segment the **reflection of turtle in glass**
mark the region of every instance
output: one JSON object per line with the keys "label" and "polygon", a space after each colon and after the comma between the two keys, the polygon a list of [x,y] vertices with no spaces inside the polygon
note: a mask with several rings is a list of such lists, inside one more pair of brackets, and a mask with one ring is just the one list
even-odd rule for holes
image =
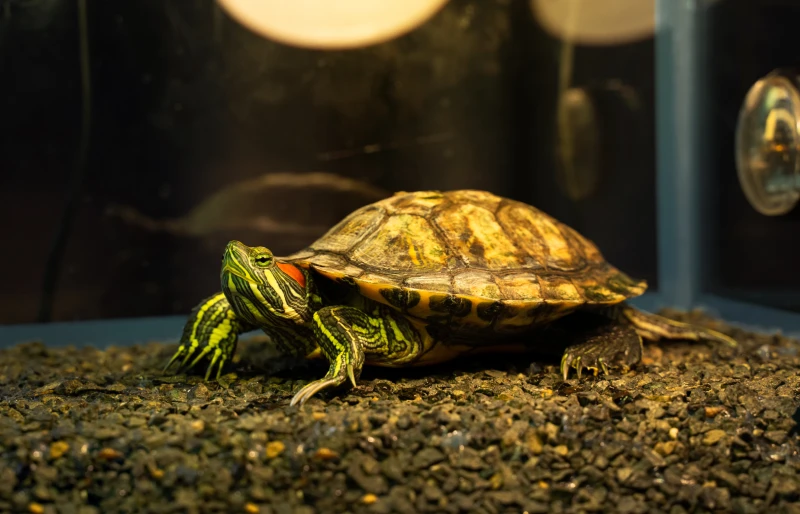
{"label": "reflection of turtle in glass", "polygon": [[[717,341],[733,345],[737,342],[723,334],[639,311],[623,302],[644,292],[647,284],[633,280],[606,262],[593,244],[572,229],[531,206],[480,191],[425,192],[401,193],[355,211],[307,249],[285,258],[274,257],[266,247],[249,247],[237,241],[229,243],[224,254],[221,274],[222,292],[212,296],[196,307],[186,325],[180,346],[168,366],[177,361],[193,366],[205,356],[211,359],[206,376],[218,365],[217,375],[234,354],[238,334],[257,328],[263,329],[282,353],[301,357],[324,356],[331,364],[326,376],[305,386],[294,397],[291,404],[301,404],[321,390],[349,381],[355,384],[364,364],[397,367],[436,363],[471,352],[519,349],[547,343],[547,333],[536,334],[532,331],[576,311],[595,312],[601,321],[577,336],[576,343],[566,349],[560,367],[565,379],[570,368],[598,370],[635,365],[641,358],[642,337]],[[576,327],[586,325],[573,316],[558,323]]]}

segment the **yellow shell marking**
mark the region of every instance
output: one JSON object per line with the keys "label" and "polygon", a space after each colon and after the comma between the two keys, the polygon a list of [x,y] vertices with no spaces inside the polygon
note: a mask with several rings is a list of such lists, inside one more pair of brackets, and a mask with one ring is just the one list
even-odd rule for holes
{"label": "yellow shell marking", "polygon": [[581,259],[575,257],[575,253],[555,223],[551,221],[545,216],[532,218],[532,221],[540,235],[544,240],[548,250],[549,256],[547,260],[548,267],[552,268],[572,270],[576,268]]}
{"label": "yellow shell marking", "polygon": [[487,271],[481,271],[475,270],[473,271],[467,271],[459,273],[454,277],[454,293],[480,297],[487,299],[501,299],[501,290],[494,281],[492,274]]}
{"label": "yellow shell marking", "polygon": [[407,214],[399,214],[389,217],[381,228],[370,235],[354,248],[352,255],[354,260],[376,268],[383,269],[414,272],[443,269],[447,261],[447,251],[440,243],[436,233],[427,220],[421,217]]}
{"label": "yellow shell marking", "polygon": [[504,298],[511,300],[523,300],[536,301],[542,297],[541,287],[538,282],[538,277],[532,273],[517,273],[498,278],[497,282]]}
{"label": "yellow shell marking", "polygon": [[549,303],[570,304],[575,305],[584,303],[584,298],[573,283],[564,278],[552,276],[548,277],[542,276],[539,282],[542,289],[542,298]]}
{"label": "yellow shell marking", "polygon": [[520,248],[526,259],[525,266],[535,269],[545,268],[546,264],[547,248],[543,239],[537,230],[534,220],[536,216],[536,212],[527,207],[523,207],[513,204],[502,209],[498,212],[497,218],[504,229]]}
{"label": "yellow shell marking", "polygon": [[496,269],[516,268],[523,264],[519,258],[519,250],[497,221],[493,213],[481,207],[470,204],[463,204],[439,213],[434,219],[450,245],[469,267]]}
{"label": "yellow shell marking", "polygon": [[391,214],[400,213],[427,217],[434,208],[441,204],[444,200],[444,196],[438,192],[421,192],[416,194],[411,195],[407,193],[397,193],[393,197],[377,203],[383,207]]}

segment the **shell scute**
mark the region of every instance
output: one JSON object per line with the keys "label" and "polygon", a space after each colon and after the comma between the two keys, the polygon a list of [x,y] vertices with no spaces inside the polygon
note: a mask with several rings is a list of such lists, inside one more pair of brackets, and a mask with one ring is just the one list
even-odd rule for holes
{"label": "shell scute", "polygon": [[442,211],[433,219],[450,247],[454,249],[454,254],[460,256],[467,267],[471,267],[495,270],[502,269],[517,268],[525,263],[521,258],[519,249],[512,238],[507,235],[496,218],[493,212],[481,206],[472,204],[464,204]]}
{"label": "shell scute", "polygon": [[479,270],[468,270],[457,273],[454,277],[454,293],[459,294],[497,300],[502,299],[502,294],[499,287],[494,281],[493,275],[489,271]]}
{"label": "shell scute", "polygon": [[332,228],[321,238],[314,243],[311,248],[314,251],[325,251],[343,254],[347,252],[366,234],[373,233],[381,224],[385,217],[384,210],[374,206],[368,206],[352,213]]}
{"label": "shell scute", "polygon": [[528,272],[517,272],[508,274],[495,278],[504,298],[511,300],[523,300],[532,301],[542,297],[541,288],[539,284],[538,276],[534,273]]}
{"label": "shell scute", "polygon": [[404,281],[407,287],[438,292],[451,292],[452,288],[452,276],[448,273],[431,273],[429,274],[417,275],[409,277]]}
{"label": "shell scute", "polygon": [[392,270],[398,272],[411,272],[416,273],[442,269],[447,262],[448,252],[428,220],[420,216],[405,214],[396,214],[387,219],[380,230],[376,230],[353,248],[350,260],[377,269]]}

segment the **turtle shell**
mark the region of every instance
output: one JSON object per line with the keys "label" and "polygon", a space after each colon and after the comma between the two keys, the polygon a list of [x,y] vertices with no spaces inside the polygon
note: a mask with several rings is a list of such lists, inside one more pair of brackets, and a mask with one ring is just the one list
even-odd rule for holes
{"label": "turtle shell", "polygon": [[514,333],[544,324],[582,307],[613,305],[644,292],[647,283],[632,279],[606,262],[595,245],[572,229],[532,206],[483,191],[462,190],[445,192],[433,191],[403,192],[356,210],[306,249],[286,259],[332,280],[358,288],[361,294],[421,320],[446,323],[452,328],[485,329],[500,333]]}

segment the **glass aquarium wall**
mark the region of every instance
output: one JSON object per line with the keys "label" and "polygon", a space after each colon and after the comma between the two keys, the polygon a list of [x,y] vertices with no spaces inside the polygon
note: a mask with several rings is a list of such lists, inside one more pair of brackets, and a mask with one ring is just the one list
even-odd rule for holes
{"label": "glass aquarium wall", "polygon": [[[610,262],[658,290],[656,167],[655,1],[617,1],[610,11],[590,2],[555,2],[532,0],[450,0],[396,37],[350,48],[317,49],[263,36],[215,1],[150,0],[105,2],[72,2],[3,2],[0,11],[0,68],[3,74],[0,150],[3,212],[0,305],[0,344],[38,338],[53,344],[74,342],[76,331],[46,331],[53,323],[74,322],[96,336],[83,341],[101,344],[179,335],[183,317],[202,298],[219,289],[219,262],[225,242],[235,239],[285,254],[304,248],[352,210],[402,190],[480,188],[535,205],[594,240]],[[720,230],[728,249],[710,285],[741,290],[777,282],[778,266],[768,266],[755,241]],[[744,222],[755,238],[767,237],[757,224],[772,223],[747,210],[734,189],[720,210],[719,226]],[[754,61],[731,60],[753,71],[747,78],[735,67],[716,77],[737,87],[720,86],[728,108],[739,100],[735,93],[770,66],[756,66]],[[720,50],[735,44],[734,29],[715,32]],[[99,321],[129,321],[94,333]],[[727,18],[744,19],[747,8],[737,6]],[[770,254],[789,260],[789,252]]]}
{"label": "glass aquarium wall", "polygon": [[800,115],[800,59],[792,46],[785,44],[796,32],[794,21],[800,16],[800,4],[789,0],[756,2],[744,0],[727,0],[714,3],[707,11],[709,76],[707,96],[710,168],[708,189],[718,192],[717,202],[709,208],[708,271],[703,290],[718,297],[800,314],[800,270],[797,265],[800,248],[800,210],[795,206],[800,190],[800,138],[798,134]]}
{"label": "glass aquarium wall", "polygon": [[795,264],[798,245],[800,182],[800,75],[797,57],[784,42],[792,35],[800,4],[785,0],[758,2],[731,0],[672,2],[664,0],[657,2],[657,53],[658,143],[659,255],[664,304],[687,308],[701,306],[730,321],[756,327],[800,334],[800,274]]}

